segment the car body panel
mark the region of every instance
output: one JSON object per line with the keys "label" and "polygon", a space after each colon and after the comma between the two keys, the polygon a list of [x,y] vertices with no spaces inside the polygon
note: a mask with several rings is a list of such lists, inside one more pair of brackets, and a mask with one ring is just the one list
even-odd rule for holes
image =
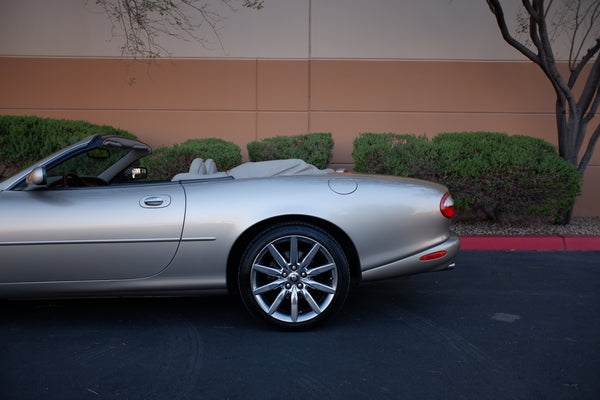
{"label": "car body panel", "polygon": [[[338,179],[348,180],[348,174],[341,175],[277,177],[185,185],[189,204],[183,236],[184,240],[196,237],[210,236],[217,231],[224,236],[226,242],[231,243],[246,229],[261,221],[279,216],[294,215],[308,216],[330,222],[349,235],[357,249],[363,271],[379,266],[444,242],[449,236],[449,221],[439,213],[439,202],[446,190],[442,186],[410,180],[356,176],[351,178],[357,182],[357,189],[349,195],[340,195],[329,188],[330,181]],[[228,201],[205,201],[213,198],[222,198]],[[205,205],[201,207],[191,206],[196,203]]]}
{"label": "car body panel", "polygon": [[[447,270],[454,268],[454,260],[457,255],[460,245],[460,240],[457,234],[451,232],[447,240],[433,247],[424,250],[420,252],[368,270],[363,272],[362,277],[363,281],[380,280],[426,272],[433,272]],[[422,260],[421,257],[435,253],[440,253],[445,255],[431,260]]]}
{"label": "car body panel", "polygon": [[[10,230],[0,228],[0,252],[3,266],[0,270],[0,282],[73,281],[139,278],[155,275],[168,266],[176,252],[181,235],[185,208],[185,194],[180,184],[154,186],[73,188],[66,190],[22,191],[9,191],[0,193],[0,219]],[[146,206],[143,201],[150,197],[168,198],[168,206]]]}

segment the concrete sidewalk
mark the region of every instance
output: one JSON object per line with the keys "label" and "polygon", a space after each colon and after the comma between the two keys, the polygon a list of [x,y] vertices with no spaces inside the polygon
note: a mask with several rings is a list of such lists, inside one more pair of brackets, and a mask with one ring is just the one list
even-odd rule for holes
{"label": "concrete sidewalk", "polygon": [[550,251],[554,250],[559,251],[600,251],[600,236],[460,236],[461,240],[461,250],[513,250],[542,251]]}

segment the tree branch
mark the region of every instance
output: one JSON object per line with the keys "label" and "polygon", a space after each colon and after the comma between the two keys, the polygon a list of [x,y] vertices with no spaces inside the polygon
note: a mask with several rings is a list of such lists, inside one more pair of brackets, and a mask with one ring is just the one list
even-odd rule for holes
{"label": "tree branch", "polygon": [[570,78],[568,84],[571,89],[574,85],[581,72],[585,66],[600,50],[600,37],[596,39],[596,44],[589,49],[586,54],[581,60],[580,62],[576,64],[574,68],[571,69],[571,73]]}
{"label": "tree branch", "polygon": [[[212,0],[93,0],[99,7],[103,8],[111,20],[114,26],[118,26],[124,35],[124,43],[121,48],[122,54],[126,56],[155,58],[170,53],[160,45],[159,40],[162,34],[185,40],[195,40],[205,47],[208,42],[205,35],[200,29],[205,25],[223,50],[224,48],[219,32],[218,23],[224,19],[216,12],[211,10],[206,3]],[[258,10],[263,9],[263,0],[213,0],[214,3],[220,3],[232,10],[237,10],[232,5],[234,1],[240,3],[242,7]]]}
{"label": "tree branch", "polygon": [[588,112],[585,117],[584,119],[584,123],[589,123],[596,115],[600,105],[600,85],[598,85],[596,89],[596,93],[594,97],[594,100],[589,108]]}
{"label": "tree branch", "polygon": [[533,4],[530,0],[522,0],[523,5],[530,17],[530,36],[534,44],[538,51],[538,64],[542,69],[552,84],[558,97],[563,97],[567,102],[569,106],[569,112],[571,116],[577,112],[576,101],[570,88],[564,80],[557,67],[549,36],[545,18],[544,0],[533,0]]}
{"label": "tree branch", "polygon": [[592,135],[590,139],[586,150],[578,167],[578,171],[583,174],[589,163],[593,154],[595,146],[600,136],[600,123],[596,128]]}
{"label": "tree branch", "polygon": [[597,58],[595,61],[589,74],[585,85],[577,106],[581,111],[583,116],[586,113],[595,96],[597,99],[597,94],[600,83],[600,58]]}
{"label": "tree branch", "polygon": [[[571,43],[569,63],[570,69],[577,60],[589,36],[593,31],[593,29],[596,25],[596,21],[600,16],[600,1],[592,2],[589,6],[583,13],[583,21],[579,17],[579,12],[581,4],[581,0],[578,0],[577,12],[575,18],[575,27],[572,34]],[[573,56],[576,40],[577,32],[588,16],[589,16],[589,24],[582,37],[579,41],[579,45]]]}
{"label": "tree branch", "polygon": [[489,8],[492,13],[495,17],[499,28],[503,37],[506,42],[524,55],[529,59],[535,63],[541,66],[538,55],[537,55],[524,45],[517,40],[511,35],[507,26],[506,21],[502,7],[499,2],[499,0],[486,0]]}

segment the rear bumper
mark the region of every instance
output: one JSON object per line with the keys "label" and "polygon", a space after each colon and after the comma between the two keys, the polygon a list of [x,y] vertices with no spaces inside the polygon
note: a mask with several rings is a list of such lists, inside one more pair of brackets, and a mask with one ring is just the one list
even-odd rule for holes
{"label": "rear bumper", "polygon": [[[454,268],[454,260],[460,247],[460,239],[457,234],[451,231],[449,237],[446,241],[421,252],[399,260],[371,269],[362,272],[362,281],[368,281],[392,278],[426,272],[442,271]],[[427,260],[421,260],[421,257],[439,252],[446,252],[446,254],[438,258]]]}

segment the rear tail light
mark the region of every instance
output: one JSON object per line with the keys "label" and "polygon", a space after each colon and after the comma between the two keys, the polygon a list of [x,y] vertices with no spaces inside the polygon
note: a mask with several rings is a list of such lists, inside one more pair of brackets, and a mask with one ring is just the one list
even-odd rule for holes
{"label": "rear tail light", "polygon": [[451,219],[454,213],[454,203],[450,193],[446,193],[443,197],[440,202],[440,210],[443,215],[448,218]]}

